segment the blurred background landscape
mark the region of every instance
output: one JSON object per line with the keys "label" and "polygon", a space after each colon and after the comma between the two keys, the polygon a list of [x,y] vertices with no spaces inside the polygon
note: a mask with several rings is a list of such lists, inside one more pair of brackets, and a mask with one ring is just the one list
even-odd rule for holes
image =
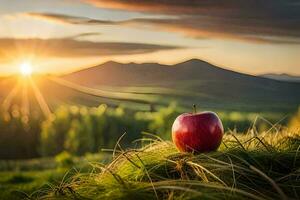
{"label": "blurred background landscape", "polygon": [[250,128],[254,122],[260,131],[264,131],[274,124],[278,123],[285,126],[297,112],[300,100],[299,83],[295,81],[280,81],[268,78],[243,74],[217,67],[201,60],[194,59],[171,66],[152,63],[139,64],[133,63],[124,64],[115,62],[107,62],[98,66],[59,76],[42,75],[17,77],[13,76],[2,78],[1,87],[1,93],[3,106],[1,112],[1,145],[0,154],[2,159],[22,159],[56,155],[64,151],[77,155],[83,155],[89,152],[98,152],[102,149],[113,148],[119,137],[127,132],[125,145],[129,147],[134,145],[130,142],[142,137],[142,131],[155,134],[164,139],[170,139],[172,123],[181,112],[192,112],[192,105],[197,104],[199,111],[211,110],[219,114],[224,124],[225,130],[236,130],[243,132]]}

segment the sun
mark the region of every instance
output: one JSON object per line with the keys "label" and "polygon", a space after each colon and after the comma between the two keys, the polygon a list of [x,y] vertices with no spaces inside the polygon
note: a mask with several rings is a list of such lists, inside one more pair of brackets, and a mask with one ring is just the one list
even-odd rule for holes
{"label": "sun", "polygon": [[20,67],[20,73],[24,76],[30,76],[32,73],[33,69],[31,63],[27,62],[25,62],[21,64]]}

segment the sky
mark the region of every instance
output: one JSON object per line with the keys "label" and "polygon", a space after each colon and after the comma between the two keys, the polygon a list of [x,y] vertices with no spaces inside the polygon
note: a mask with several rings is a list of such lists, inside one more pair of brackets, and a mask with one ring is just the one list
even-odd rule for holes
{"label": "sky", "polygon": [[156,62],[164,64],[173,64],[194,58],[201,59],[224,68],[250,74],[279,73],[288,73],[294,75],[300,75],[300,2],[295,0],[156,0],[23,0],[0,0],[0,74],[7,74],[18,73],[20,65],[25,62],[32,64],[35,72],[42,73],[66,73],[97,65],[110,60],[126,63],[127,62]]}

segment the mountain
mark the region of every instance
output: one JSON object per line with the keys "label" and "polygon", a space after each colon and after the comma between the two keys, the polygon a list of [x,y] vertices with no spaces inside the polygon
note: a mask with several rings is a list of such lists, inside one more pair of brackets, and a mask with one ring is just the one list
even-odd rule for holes
{"label": "mountain", "polygon": [[284,82],[240,73],[224,69],[213,65],[204,61],[194,59],[173,65],[163,65],[155,63],[142,63],[144,64],[130,63],[124,64],[110,61],[101,65],[79,71],[61,77],[68,81],[91,88],[119,93],[145,95],[150,95],[154,104],[167,104],[172,101],[177,101],[181,106],[189,107],[194,103],[203,108],[225,109],[254,110],[258,111],[265,110],[294,110],[299,106],[300,100],[300,83]]}
{"label": "mountain", "polygon": [[264,74],[260,76],[263,77],[267,78],[281,81],[296,82],[300,82],[300,76],[295,76],[287,74],[276,74],[271,73],[267,74]]}
{"label": "mountain", "polygon": [[[51,110],[63,104],[94,106],[104,103],[113,106],[121,105],[132,109],[143,110],[148,110],[153,107],[169,105],[172,102],[177,102],[178,107],[189,110],[193,104],[197,104],[200,110],[205,110],[224,111],[231,110],[257,112],[272,112],[289,113],[295,111],[299,105],[300,101],[300,83],[279,81],[235,72],[221,68],[200,60],[195,59],[173,65],[163,65],[155,63],[142,63],[144,64],[130,63],[125,64],[114,62],[108,62],[101,65],[78,71],[73,73],[58,77],[54,76],[40,76],[32,77],[33,81],[48,105]],[[31,108],[39,108],[39,103],[36,99],[33,87],[25,80],[19,81],[19,89],[13,94],[19,78],[13,76],[0,79],[0,102],[3,103],[5,99],[10,99],[9,105],[23,105],[26,92],[29,99]],[[23,89],[28,84],[28,91]]]}

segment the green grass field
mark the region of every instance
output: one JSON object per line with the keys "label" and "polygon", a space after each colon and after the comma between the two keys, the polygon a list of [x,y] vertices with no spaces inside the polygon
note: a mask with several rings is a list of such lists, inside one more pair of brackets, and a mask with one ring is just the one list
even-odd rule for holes
{"label": "green grass field", "polygon": [[[236,96],[237,92],[230,93],[226,90],[215,88],[203,89],[206,93],[193,89],[194,82],[184,82],[181,88],[155,86],[130,86],[126,87],[114,86],[102,86],[95,89],[74,85],[67,86],[51,80],[41,80],[38,84],[50,107],[54,112],[55,118],[43,119],[39,117],[31,122],[30,132],[23,128],[22,117],[13,115],[18,109],[12,109],[12,116],[8,121],[4,112],[0,125],[7,129],[3,138],[8,140],[1,140],[1,153],[16,153],[17,158],[28,158],[23,156],[27,149],[35,150],[27,156],[51,156],[64,150],[82,157],[62,153],[55,157],[14,161],[0,161],[0,199],[8,200],[15,199],[299,199],[300,191],[300,162],[299,158],[300,132],[290,130],[279,125],[287,126],[298,105],[297,100],[275,92],[266,93],[268,98],[264,100],[264,90],[256,95],[256,89],[245,90],[244,96]],[[210,110],[217,112],[227,131],[219,151],[197,155],[179,153],[171,142],[164,139],[170,138],[170,129],[175,117],[181,112],[190,112],[195,101],[199,111]],[[107,150],[99,154],[86,154],[86,152],[97,152],[99,148],[111,148],[124,131],[128,132],[127,138],[122,139],[108,157]],[[154,136],[147,136],[131,145],[131,140],[141,137],[140,132],[145,130],[152,132],[164,138],[163,140]],[[30,98],[30,107],[38,109],[36,100]],[[48,150],[47,154],[40,154],[41,146]],[[18,105],[21,101],[19,97],[10,103]],[[41,133],[46,137],[40,146]],[[30,135],[32,140],[22,148],[21,144],[29,141]],[[200,86],[210,86],[209,82],[205,84],[199,81]],[[239,134],[234,130],[247,131]],[[292,95],[292,89],[286,92]]]}
{"label": "green grass field", "polygon": [[111,156],[107,153],[95,154],[87,154],[83,157],[74,157],[69,155],[65,153],[62,153],[55,157],[35,159],[20,160],[0,161],[0,200],[25,199],[30,199],[32,195],[35,197],[40,196],[43,191],[47,192],[51,187],[55,187],[60,184],[63,179],[69,178],[74,175],[68,171],[77,172],[89,172],[92,168],[91,163],[107,163],[111,160]]}
{"label": "green grass field", "polygon": [[107,164],[100,163],[101,157],[89,155],[89,159],[76,158],[73,168],[68,169],[56,167],[52,169],[45,168],[34,171],[1,172],[0,191],[0,199],[15,199],[19,198],[36,199],[145,199],[299,199],[300,191],[299,171],[300,161],[299,147],[300,143],[300,131],[292,131],[285,128],[279,129],[275,126],[265,132],[258,133],[254,128],[245,134],[241,134],[233,132],[227,132],[220,148],[217,152],[205,153],[197,155],[183,153],[179,153],[171,142],[149,136],[136,142],[144,143],[143,148],[124,150],[118,142],[113,152],[113,160]]}

